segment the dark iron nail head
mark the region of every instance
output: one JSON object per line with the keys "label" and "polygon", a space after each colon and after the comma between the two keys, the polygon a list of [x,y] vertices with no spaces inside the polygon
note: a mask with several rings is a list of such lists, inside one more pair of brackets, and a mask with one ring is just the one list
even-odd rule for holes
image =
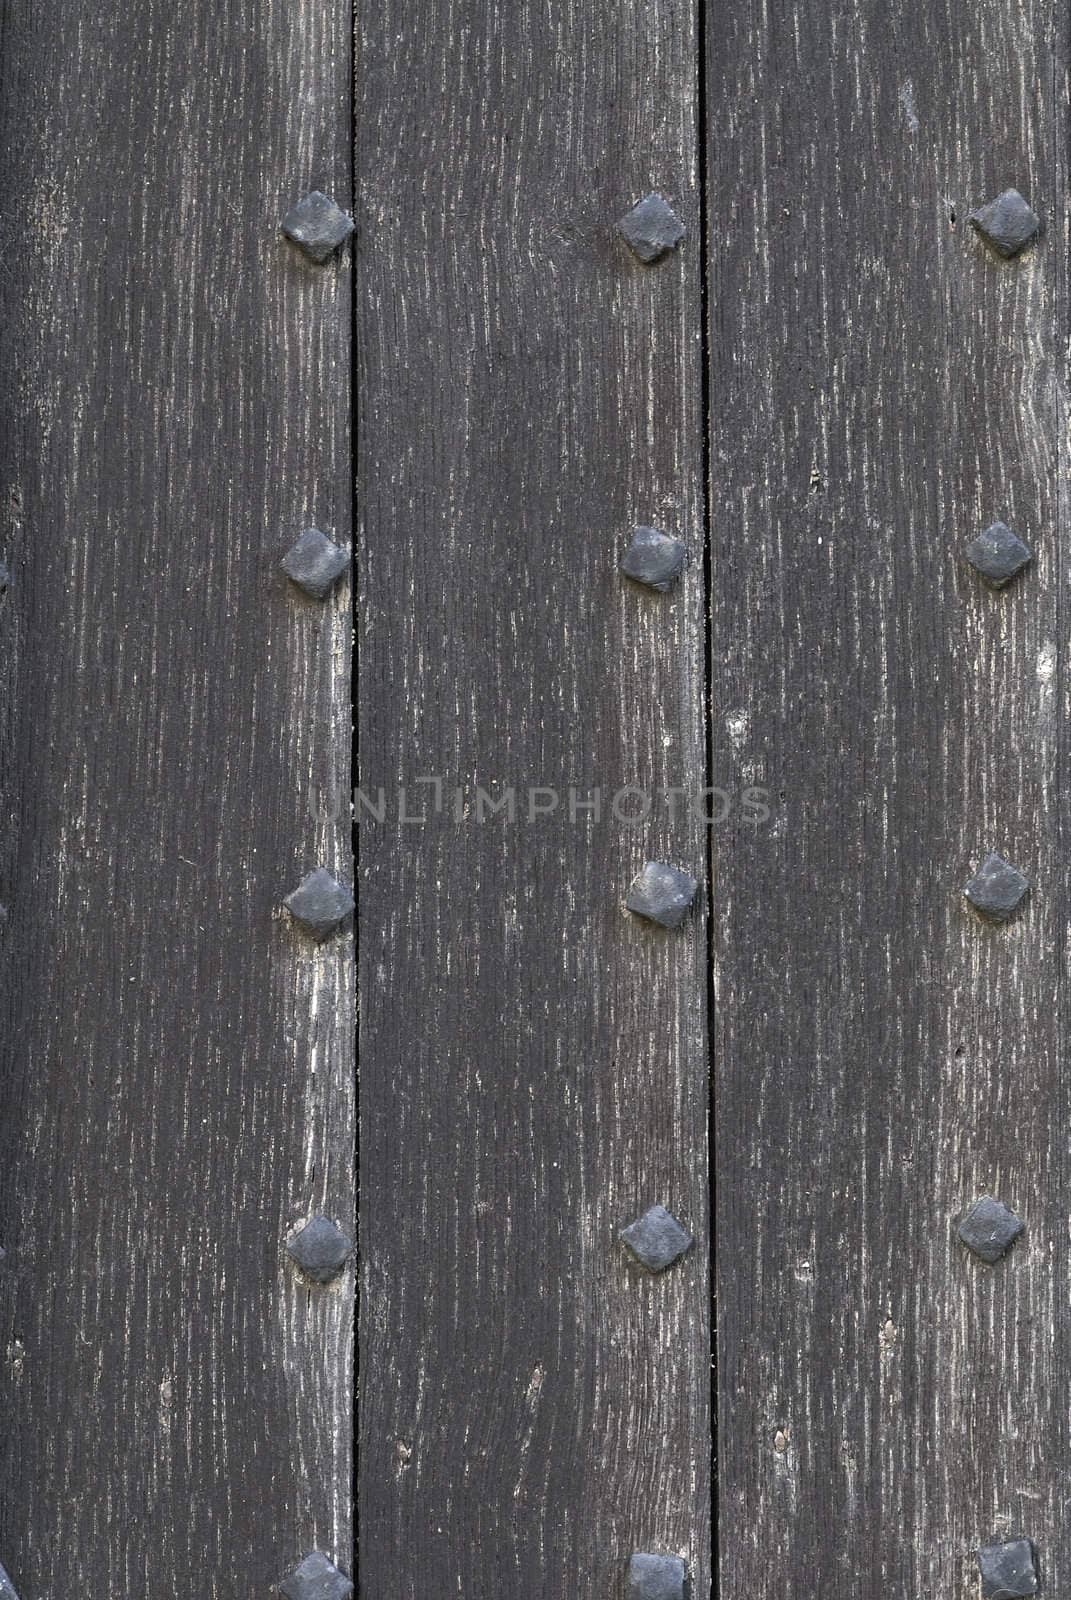
{"label": "dark iron nail head", "polygon": [[279,1585],[280,1592],[290,1600],[347,1600],[354,1594],[353,1583],[321,1552],[314,1552],[306,1557]]}
{"label": "dark iron nail head", "polygon": [[627,909],[644,918],[670,929],[678,928],[683,922],[693,903],[698,887],[697,880],[685,872],[666,864],[648,862],[629,888],[626,900]]}
{"label": "dark iron nail head", "polygon": [[335,544],[318,528],[313,527],[304,531],[282,560],[281,566],[292,582],[311,598],[323,601],[351,562],[348,551]]}
{"label": "dark iron nail head", "polygon": [[1021,1538],[977,1549],[977,1559],[981,1577],[982,1595],[988,1600],[1014,1600],[1037,1593],[1039,1587],[1035,1552],[1031,1540]]}
{"label": "dark iron nail head", "polygon": [[327,1217],[321,1215],[315,1217],[287,1242],[287,1250],[291,1257],[308,1277],[319,1283],[326,1283],[337,1277],[344,1267],[352,1249],[352,1241]]}
{"label": "dark iron nail head", "polygon": [[18,1596],[13,1583],[3,1566],[0,1566],[0,1600],[18,1600]]}
{"label": "dark iron nail head", "polygon": [[296,889],[286,896],[284,904],[296,921],[319,941],[326,939],[354,910],[355,902],[349,889],[321,867],[310,872]]}
{"label": "dark iron nail head", "polygon": [[983,917],[996,922],[1007,922],[1019,907],[1030,888],[1028,880],[1014,867],[995,853],[990,853],[983,862],[977,873],[969,882],[964,891],[966,898]]}
{"label": "dark iron nail head", "polygon": [[660,592],[665,592],[682,572],[685,559],[685,547],[680,541],[650,527],[637,527],[633,533],[632,543],[621,562],[621,571],[635,581]]}
{"label": "dark iron nail head", "polygon": [[1033,552],[1004,522],[996,521],[966,547],[966,558],[994,588],[1003,588],[1031,561]]}
{"label": "dark iron nail head", "polygon": [[618,230],[642,262],[651,263],[678,245],[685,235],[685,229],[667,202],[659,194],[651,192],[617,222]]}
{"label": "dark iron nail head", "polygon": [[677,1556],[646,1553],[634,1553],[629,1562],[627,1589],[628,1600],[686,1600],[687,1572],[685,1562]]}
{"label": "dark iron nail head", "polygon": [[662,1272],[677,1261],[693,1244],[693,1236],[667,1209],[656,1203],[641,1217],[621,1231],[620,1238],[637,1261],[651,1272]]}
{"label": "dark iron nail head", "polygon": [[1024,1229],[1024,1224],[1010,1208],[991,1196],[983,1196],[971,1206],[958,1228],[958,1235],[962,1243],[990,1265],[1002,1258]]}
{"label": "dark iron nail head", "polygon": [[1017,190],[1011,187],[995,199],[970,214],[969,221],[997,253],[1006,259],[1013,257],[1036,236],[1040,228],[1040,220]]}
{"label": "dark iron nail head", "polygon": [[282,231],[314,261],[321,264],[354,232],[354,222],[335,202],[322,192],[313,190],[297,202],[287,213],[282,222]]}

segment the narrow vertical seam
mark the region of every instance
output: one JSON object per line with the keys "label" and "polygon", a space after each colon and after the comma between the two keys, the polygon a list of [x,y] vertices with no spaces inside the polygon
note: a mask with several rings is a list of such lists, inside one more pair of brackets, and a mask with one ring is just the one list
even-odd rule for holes
{"label": "narrow vertical seam", "polygon": [[[1069,42],[1066,6],[1057,0],[1052,9],[1051,55],[1052,181],[1049,215],[1056,221],[1056,206],[1060,207],[1058,226],[1048,229],[1048,237],[1059,247],[1056,259],[1053,329],[1056,359],[1054,365],[1056,432],[1055,538],[1053,552],[1055,591],[1054,685],[1055,736],[1054,767],[1050,792],[1055,800],[1056,860],[1063,860],[1064,820],[1059,801],[1064,792],[1063,780],[1066,740],[1065,696],[1063,666],[1066,654],[1063,633],[1063,539],[1067,510],[1065,479],[1067,458],[1065,385],[1068,379],[1071,344],[1067,328],[1068,270],[1065,186],[1067,168],[1066,61]],[[1063,1066],[1064,1051],[1067,935],[1065,918],[1057,918],[1056,981],[1056,1062],[1060,1116],[1067,1108],[1066,1075]]]}
{"label": "narrow vertical seam", "polygon": [[[360,1418],[359,1414],[360,1380],[361,1280],[363,1258],[360,1197],[360,947],[361,943],[360,842],[357,809],[352,802],[360,774],[358,697],[359,669],[358,340],[358,293],[360,234],[355,229],[350,260],[350,350],[349,445],[351,569],[351,629],[350,674],[351,748],[346,802],[351,812],[351,857],[355,900],[353,993],[354,1125],[353,1174],[356,1238],[352,1340],[352,1460],[351,1481],[352,1577],[356,1591],[360,1593]],[[358,129],[357,96],[358,28],[357,0],[352,0],[350,21],[349,106],[350,210],[356,224],[358,219],[357,138]]]}
{"label": "narrow vertical seam", "polygon": [[[704,662],[704,700],[703,713],[705,784],[709,795],[714,788],[713,604],[711,382],[709,191],[707,95],[707,35],[705,0],[696,0],[696,127],[699,206],[701,443],[703,528]],[[713,826],[707,827],[706,1004],[708,1099],[707,1150],[709,1191],[710,1337],[710,1374],[709,1385],[711,1528],[711,1596],[717,1594],[719,1583],[719,1549],[717,1271],[716,1079],[714,962],[715,950],[715,858]]]}

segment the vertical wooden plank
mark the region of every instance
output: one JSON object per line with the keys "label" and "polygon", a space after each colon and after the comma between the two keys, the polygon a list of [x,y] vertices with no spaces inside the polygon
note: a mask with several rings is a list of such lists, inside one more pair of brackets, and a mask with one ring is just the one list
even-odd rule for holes
{"label": "vertical wooden plank", "polygon": [[[593,4],[433,0],[420,10],[390,0],[358,11],[359,729],[361,788],[368,801],[360,844],[362,1333],[360,1446],[362,1583],[379,1597],[617,1594],[633,1548],[685,1554],[699,1594],[709,1583],[709,1356],[704,925],[701,913],[676,937],[640,925],[622,909],[628,883],[648,856],[702,871],[706,837],[694,813],[656,799],[649,821],[630,829],[611,815],[616,790],[703,786],[703,618],[695,39],[689,14],[669,0]],[[615,1234],[654,1201],[665,1203],[692,1228],[699,1246],[671,1273],[648,1280],[628,1264]],[[633,523],[679,531],[692,553],[684,584],[663,598],[634,590],[615,570]],[[644,269],[615,235],[613,221],[653,187],[665,193],[690,230],[682,252]],[[518,807],[479,819],[478,787]],[[568,806],[571,785],[583,803],[601,788],[603,816]]]}
{"label": "vertical wooden plank", "polygon": [[[777,0],[737,0],[707,8],[712,307],[715,757],[724,763],[747,715],[746,759],[780,800],[769,829],[720,836],[715,880],[721,1565],[726,1594],[793,1595],[817,1585],[859,1595],[976,1595],[975,1547],[1012,1533],[1036,1540],[1048,1593],[1060,1592],[1069,1562],[1062,1471],[1071,1394],[1057,1335],[1068,1293],[1064,861],[1058,790],[1063,761],[1064,317],[1066,93],[1062,20],[1049,0],[925,0],[906,11],[863,0],[807,8]],[[984,927],[963,902],[962,887],[990,849],[1017,864],[1036,884],[1023,916],[1007,928]],[[986,251],[967,216],[1013,184],[1046,220],[1043,240],[1009,263]],[[967,1255],[954,1234],[966,1206],[987,1191],[1013,1205],[1028,1230],[1009,1258],[990,1269]],[[1001,516],[1035,549],[1033,567],[1002,595],[988,591],[962,558],[968,540]]]}
{"label": "vertical wooden plank", "polygon": [[8,1252],[0,1284],[0,1555],[25,1600],[68,1594],[261,1595],[311,1546],[350,1560],[352,1271],[332,1288],[309,1290],[285,1264],[284,1239],[294,1221],[321,1209],[353,1227],[353,931],[316,950],[297,936],[279,900],[319,860],[349,876],[349,818],[310,811],[309,795],[349,783],[349,586],[321,608],[298,599],[278,573],[278,557],[310,520],[346,539],[350,509],[350,267],[312,268],[278,234],[282,211],[313,182],[347,200],[350,191],[351,45],[348,10],[305,3],[242,9],[123,0],[65,6],[61,24],[20,0],[6,0],[0,101],[6,224],[0,290],[8,353],[0,377],[2,548],[11,576],[0,610],[4,670],[2,900],[10,907],[0,960],[3,1118],[0,1122],[0,1236]]}

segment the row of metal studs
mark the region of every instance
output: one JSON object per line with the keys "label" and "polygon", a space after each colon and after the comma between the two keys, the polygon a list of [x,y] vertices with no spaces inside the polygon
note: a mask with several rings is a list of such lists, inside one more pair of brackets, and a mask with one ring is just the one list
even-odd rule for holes
{"label": "row of metal studs", "polygon": [[[1007,1600],[1034,1595],[1039,1586],[1036,1550],[1030,1538],[1016,1537],[976,1548],[983,1600]],[[1018,191],[1011,188],[969,216],[974,228],[1001,259],[1011,259],[1038,236],[1041,222]],[[964,889],[964,896],[983,919],[1000,924],[1010,921],[1030,891],[1028,880],[997,853],[990,853]],[[958,1238],[966,1246],[990,1266],[1002,1258],[1023,1230],[1023,1222],[1000,1200],[986,1194],[973,1204],[958,1225]],[[1031,561],[1031,551],[1004,522],[997,521],[967,546],[966,559],[992,588],[1003,589]]]}
{"label": "row of metal studs", "polygon": [[[352,890],[320,865],[309,872],[282,903],[296,924],[318,944],[326,940],[352,915],[355,905]],[[336,544],[316,527],[305,530],[281,560],[282,571],[297,589],[315,603],[324,603],[352,562],[350,551]],[[291,208],[281,223],[283,233],[314,263],[324,264],[354,232],[353,220],[324,194],[313,190]],[[333,1281],[343,1270],[353,1250],[353,1242],[331,1218],[317,1214],[285,1242],[287,1253],[306,1279],[319,1286]],[[299,1560],[277,1586],[287,1600],[349,1600],[354,1591],[352,1580],[322,1551],[312,1551]]]}

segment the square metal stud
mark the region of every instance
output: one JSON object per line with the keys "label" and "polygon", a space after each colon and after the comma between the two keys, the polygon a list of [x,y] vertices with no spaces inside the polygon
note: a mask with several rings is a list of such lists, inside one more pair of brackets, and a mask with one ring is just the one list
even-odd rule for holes
{"label": "square metal stud", "polygon": [[665,864],[648,862],[629,888],[626,900],[627,910],[667,928],[676,929],[682,924],[693,903],[698,887],[697,880],[685,872]]}
{"label": "square metal stud", "polygon": [[678,540],[649,527],[637,527],[634,531],[631,545],[621,561],[621,571],[635,581],[660,592],[665,592],[681,574],[685,559],[685,546]]}
{"label": "square metal stud", "polygon": [[617,223],[618,230],[642,262],[651,263],[679,244],[685,233],[684,227],[669,205],[659,194],[652,192],[643,199]]}
{"label": "square metal stud", "polygon": [[630,1559],[627,1582],[627,1600],[686,1600],[687,1570],[684,1561],[677,1556],[635,1552]]}
{"label": "square metal stud", "polygon": [[1020,872],[996,853],[992,853],[987,856],[976,874],[969,882],[964,891],[965,896],[980,914],[989,920],[1003,923],[1011,918],[1029,891],[1030,883]]}
{"label": "square metal stud", "polygon": [[324,600],[351,562],[348,551],[335,544],[319,528],[311,527],[304,532],[283,558],[281,565],[287,576],[310,598]]}
{"label": "square metal stud", "polygon": [[353,1583],[319,1551],[306,1557],[279,1585],[280,1592],[290,1600],[348,1600],[354,1593]]}
{"label": "square metal stud", "polygon": [[286,896],[284,904],[296,921],[319,941],[326,939],[354,910],[355,902],[351,891],[322,867],[311,871],[296,889]]}
{"label": "square metal stud", "polygon": [[1006,259],[1014,256],[1037,235],[1040,228],[1040,220],[1017,190],[1011,187],[993,200],[970,214],[969,221],[997,253]]}
{"label": "square metal stud", "polygon": [[966,558],[994,588],[1003,588],[1030,562],[1033,553],[1004,522],[996,521],[966,547]]}
{"label": "square metal stud", "polygon": [[354,222],[335,202],[322,192],[314,190],[297,202],[287,213],[282,222],[282,231],[314,261],[321,264],[354,232]]}
{"label": "square metal stud", "polygon": [[1036,1594],[1039,1587],[1035,1551],[1031,1541],[1021,1538],[977,1549],[977,1559],[981,1577],[982,1596],[989,1600],[1011,1600]]}
{"label": "square metal stud", "polygon": [[969,1249],[987,1263],[992,1264],[1001,1259],[1024,1230],[1024,1224],[1011,1209],[991,1196],[983,1196],[971,1206],[958,1227],[958,1237]]}
{"label": "square metal stud", "polygon": [[673,1215],[660,1204],[656,1204],[637,1220],[621,1231],[620,1238],[637,1261],[651,1272],[661,1272],[676,1262],[694,1243],[693,1237]]}
{"label": "square metal stud", "polygon": [[353,1248],[352,1241],[327,1217],[321,1215],[315,1217],[288,1242],[286,1247],[290,1256],[308,1277],[318,1283],[328,1283],[340,1274]]}

